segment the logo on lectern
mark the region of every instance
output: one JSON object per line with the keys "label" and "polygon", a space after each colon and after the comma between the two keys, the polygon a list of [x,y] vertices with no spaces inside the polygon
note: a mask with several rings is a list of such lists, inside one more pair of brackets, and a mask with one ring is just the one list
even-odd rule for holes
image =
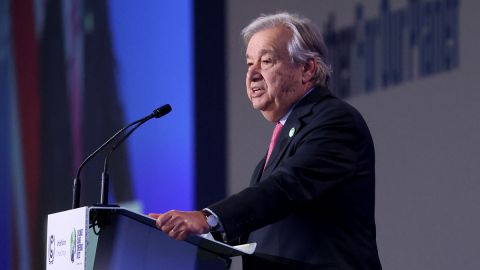
{"label": "logo on lectern", "polygon": [[54,260],[55,252],[55,237],[52,233],[52,235],[50,235],[48,245],[48,260],[49,264],[53,264]]}
{"label": "logo on lectern", "polygon": [[76,247],[76,231],[74,227],[73,230],[71,234],[70,241],[70,258],[72,263],[74,263],[75,259]]}

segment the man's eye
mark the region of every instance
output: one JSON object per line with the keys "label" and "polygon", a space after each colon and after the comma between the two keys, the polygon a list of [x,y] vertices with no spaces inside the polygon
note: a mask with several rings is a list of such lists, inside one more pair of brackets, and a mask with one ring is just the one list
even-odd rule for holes
{"label": "man's eye", "polygon": [[261,63],[263,67],[267,67],[271,66],[273,62],[272,59],[268,58],[269,59],[263,59],[261,62]]}

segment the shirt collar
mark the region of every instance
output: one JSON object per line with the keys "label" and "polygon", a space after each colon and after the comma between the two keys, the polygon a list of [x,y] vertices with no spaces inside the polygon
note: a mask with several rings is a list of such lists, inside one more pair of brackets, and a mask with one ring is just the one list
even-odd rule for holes
{"label": "shirt collar", "polygon": [[307,95],[315,88],[313,87],[305,93],[299,100],[294,103],[288,111],[279,121],[282,125],[283,126],[284,126],[289,116],[297,104]]}

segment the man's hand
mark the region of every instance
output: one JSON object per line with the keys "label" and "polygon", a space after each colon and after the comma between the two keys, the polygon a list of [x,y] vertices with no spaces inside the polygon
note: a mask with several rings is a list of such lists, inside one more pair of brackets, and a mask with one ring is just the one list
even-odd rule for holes
{"label": "man's hand", "polygon": [[207,223],[203,213],[200,211],[182,211],[172,210],[162,214],[150,213],[149,216],[156,219],[156,227],[161,230],[167,234],[171,237],[177,240],[182,240],[186,239],[189,235],[196,235],[203,234],[209,232],[210,227]]}

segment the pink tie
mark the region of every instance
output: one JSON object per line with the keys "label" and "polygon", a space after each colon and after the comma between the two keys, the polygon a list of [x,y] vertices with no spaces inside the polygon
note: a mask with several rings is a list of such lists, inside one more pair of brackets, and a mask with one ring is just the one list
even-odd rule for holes
{"label": "pink tie", "polygon": [[274,148],[279,134],[280,134],[280,132],[283,127],[283,126],[279,121],[276,125],[274,130],[272,136],[269,148],[267,155],[266,161],[264,166],[264,170],[268,163],[269,159]]}

